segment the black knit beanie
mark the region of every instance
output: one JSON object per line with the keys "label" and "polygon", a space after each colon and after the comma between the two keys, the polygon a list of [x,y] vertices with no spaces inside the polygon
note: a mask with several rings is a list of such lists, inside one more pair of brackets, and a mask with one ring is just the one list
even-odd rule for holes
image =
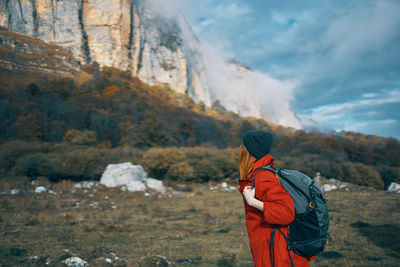
{"label": "black knit beanie", "polygon": [[253,131],[247,131],[243,136],[243,143],[246,148],[250,154],[258,160],[268,154],[271,148],[273,140],[273,137],[271,133],[267,131],[261,130],[257,130]]}

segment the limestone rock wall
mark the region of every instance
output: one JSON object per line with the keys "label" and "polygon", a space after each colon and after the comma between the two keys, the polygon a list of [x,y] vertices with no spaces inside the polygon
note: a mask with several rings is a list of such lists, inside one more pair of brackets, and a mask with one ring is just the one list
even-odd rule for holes
{"label": "limestone rock wall", "polygon": [[[150,85],[167,84],[176,91],[187,94],[197,101],[202,101],[208,106],[217,100],[228,109],[241,115],[261,117],[271,122],[297,128],[302,128],[290,107],[290,86],[273,79],[267,75],[252,71],[235,61],[228,62],[219,55],[210,54],[208,50],[204,50],[182,15],[177,12],[176,16],[165,16],[161,6],[151,7],[148,0],[1,0],[0,5],[0,25],[12,31],[39,38],[48,43],[59,45],[72,53],[82,65],[95,62],[102,66],[111,66],[128,71]],[[156,2],[168,8],[169,2]],[[272,95],[281,97],[272,99]]]}
{"label": "limestone rock wall", "polygon": [[186,45],[182,37],[182,30],[176,20],[168,19],[156,15],[150,11],[142,0],[8,0],[0,2],[0,25],[16,32],[42,39],[46,42],[58,45],[70,51],[82,64],[96,62],[101,66],[111,66],[128,71],[150,85],[163,84],[168,84],[176,91],[190,95],[196,100],[202,101],[209,105],[211,101],[200,59],[190,45]]}
{"label": "limestone rock wall", "polygon": [[0,69],[4,69],[9,71],[21,73],[30,72],[34,72],[73,77],[74,74],[80,71],[82,67],[72,54],[59,46],[48,44],[37,38],[33,38],[0,28]]}

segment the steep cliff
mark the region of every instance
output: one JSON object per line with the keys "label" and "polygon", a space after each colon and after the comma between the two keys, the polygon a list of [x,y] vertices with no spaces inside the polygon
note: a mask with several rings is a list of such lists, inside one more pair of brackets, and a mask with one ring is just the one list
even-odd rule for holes
{"label": "steep cliff", "polygon": [[[8,0],[0,2],[0,25],[16,32],[39,38],[49,43],[58,45],[70,51],[82,64],[97,62],[101,66],[111,66],[128,71],[150,85],[167,84],[176,91],[189,95],[197,101],[202,101],[209,107],[216,99],[227,108],[242,115],[261,117],[272,122],[299,128],[301,127],[290,108],[288,99],[284,98],[281,105],[274,106],[269,97],[263,99],[263,93],[268,85],[262,83],[258,73],[244,67],[236,62],[228,61],[217,55],[208,55],[199,42],[182,15],[177,12],[175,16],[163,16],[162,7],[151,7],[148,0]],[[266,91],[277,90],[278,96],[287,89],[278,88],[282,85],[278,83],[276,87]]]}
{"label": "steep cliff", "polygon": [[129,70],[134,75],[151,85],[155,84],[166,83],[179,92],[189,94],[197,100],[210,104],[210,99],[205,81],[201,76],[203,72],[197,52],[192,50],[191,45],[185,45],[182,36],[182,29],[178,24],[182,17],[175,20],[169,20],[152,14],[146,7],[143,1],[119,0],[70,0],[66,1],[44,0],[8,0],[0,2],[0,25],[17,32],[39,38],[47,42],[58,45],[72,52],[75,57],[83,63],[96,62],[102,66],[112,66],[124,70]]}
{"label": "steep cliff", "polygon": [[82,67],[72,54],[59,46],[48,44],[39,39],[30,37],[9,31],[6,29],[0,27],[0,69],[19,73],[32,72],[72,77],[76,73],[81,70]]}

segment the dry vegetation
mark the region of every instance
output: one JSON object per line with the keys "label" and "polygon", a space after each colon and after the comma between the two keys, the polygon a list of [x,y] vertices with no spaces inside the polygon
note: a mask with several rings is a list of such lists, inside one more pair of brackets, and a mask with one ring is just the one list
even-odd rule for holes
{"label": "dry vegetation", "polygon": [[[55,195],[47,193],[38,194],[28,193],[18,195],[2,194],[0,198],[1,223],[0,262],[1,266],[43,266],[46,261],[51,261],[51,265],[60,266],[62,260],[72,255],[78,256],[88,261],[91,266],[158,266],[167,266],[166,260],[177,266],[252,266],[250,251],[245,225],[242,200],[238,192],[211,192],[208,184],[189,183],[179,184],[171,182],[167,185],[175,189],[175,196],[171,197],[156,194],[146,197],[141,193],[122,192],[117,188],[112,189],[96,186],[86,192],[82,189],[74,189],[72,181],[51,184],[45,181],[39,182],[59,193]],[[331,214],[331,226],[330,230],[333,240],[324,253],[312,262],[312,266],[398,266],[400,259],[400,208],[400,196],[372,190],[367,192],[327,192]],[[9,193],[11,188],[35,189],[25,180],[15,179],[11,182],[2,181],[0,191]],[[104,258],[110,258],[113,263],[106,263]],[[38,258],[29,260],[30,256]]]}

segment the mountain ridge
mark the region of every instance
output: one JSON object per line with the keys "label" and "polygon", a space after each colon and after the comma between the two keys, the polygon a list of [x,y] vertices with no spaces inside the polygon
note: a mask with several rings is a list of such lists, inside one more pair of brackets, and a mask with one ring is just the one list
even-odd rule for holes
{"label": "mountain ridge", "polygon": [[[228,60],[200,42],[181,13],[176,12],[175,16],[164,16],[157,6],[152,6],[149,0],[110,0],[98,1],[94,0],[46,1],[41,0],[23,1],[10,0],[0,3],[0,25],[14,31],[39,38],[49,43],[56,44],[71,52],[83,65],[96,62],[101,66],[111,66],[126,71],[150,85],[158,85],[167,84],[175,91],[189,95],[197,102],[202,102],[209,107],[217,100],[228,109],[245,116],[255,116],[279,124],[296,128],[303,128],[291,109],[290,104],[294,83],[282,82],[266,75],[252,70],[242,64]],[[269,94],[274,94],[276,99],[270,100]]]}

